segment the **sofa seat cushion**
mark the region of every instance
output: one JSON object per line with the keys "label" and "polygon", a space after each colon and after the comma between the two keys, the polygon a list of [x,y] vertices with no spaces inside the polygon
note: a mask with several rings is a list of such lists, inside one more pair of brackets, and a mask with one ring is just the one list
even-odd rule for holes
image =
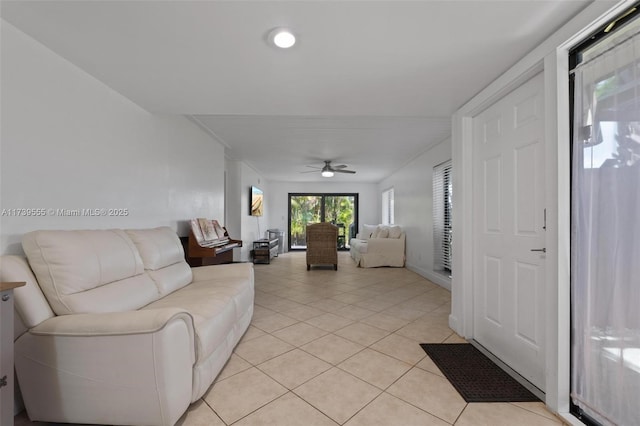
{"label": "sofa seat cushion", "polygon": [[[253,305],[254,294],[253,279],[248,280],[246,271],[243,276],[240,270],[235,277],[233,273],[233,268],[221,268],[229,271],[221,271],[226,279],[214,278],[206,279],[207,273],[195,273],[199,269],[219,268],[226,265],[214,266],[194,269],[194,277],[201,278],[194,281],[190,285],[180,289],[145,307],[142,309],[153,309],[170,307],[183,309],[193,317],[195,331],[196,351],[196,364],[208,358],[219,346],[224,344],[230,331]],[[225,276],[224,272],[229,272]]]}
{"label": "sofa seat cushion", "polygon": [[193,282],[213,280],[223,281],[232,278],[240,278],[249,279],[253,284],[254,280],[254,273],[253,264],[249,263],[235,263],[229,264],[214,265],[192,268],[192,274]]}

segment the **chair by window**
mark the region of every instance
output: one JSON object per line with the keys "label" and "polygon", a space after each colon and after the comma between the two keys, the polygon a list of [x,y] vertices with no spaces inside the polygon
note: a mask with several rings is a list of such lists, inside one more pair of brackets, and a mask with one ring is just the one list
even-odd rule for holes
{"label": "chair by window", "polygon": [[333,265],[336,271],[338,267],[337,263],[337,249],[338,227],[329,223],[324,222],[310,225],[307,225],[306,230],[307,249],[306,254],[307,270],[310,270],[311,265]]}

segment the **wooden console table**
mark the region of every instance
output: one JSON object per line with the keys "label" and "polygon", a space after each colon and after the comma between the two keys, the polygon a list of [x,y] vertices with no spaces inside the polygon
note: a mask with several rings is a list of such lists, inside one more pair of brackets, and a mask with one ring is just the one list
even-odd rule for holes
{"label": "wooden console table", "polygon": [[[190,231],[185,252],[187,253],[187,261],[191,267],[229,263],[233,263],[233,248],[242,247],[242,240],[229,239],[229,242],[223,246],[209,248],[200,246],[197,241],[192,231]],[[229,236],[225,227],[225,235]]]}
{"label": "wooden console table", "polygon": [[26,282],[0,282],[0,386],[0,425],[13,425],[14,417],[14,352],[13,347],[14,335],[13,322],[14,318],[13,289],[19,287],[24,286]]}

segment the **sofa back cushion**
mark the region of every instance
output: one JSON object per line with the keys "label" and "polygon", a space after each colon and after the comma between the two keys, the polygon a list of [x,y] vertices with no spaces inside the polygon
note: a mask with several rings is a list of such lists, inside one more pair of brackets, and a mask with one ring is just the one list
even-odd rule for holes
{"label": "sofa back cushion", "polygon": [[156,284],[161,297],[185,286],[192,281],[192,271],[185,259],[183,247],[175,231],[168,227],[161,227],[152,229],[126,230],[127,235],[131,238],[140,254],[144,268]]}
{"label": "sofa back cushion", "polygon": [[37,231],[26,234],[23,238],[23,248],[39,284],[53,311],[58,315],[80,313],[114,312],[138,309],[158,299],[160,295],[154,282],[144,271],[143,263],[136,247],[123,230],[75,230],[73,231]]}
{"label": "sofa back cushion", "polygon": [[379,225],[373,233],[371,237],[372,238],[388,238],[389,232],[389,226]]}
{"label": "sofa back cushion", "polygon": [[399,239],[403,234],[402,228],[398,225],[378,225],[374,232],[372,233],[371,238],[380,238]]}
{"label": "sofa back cushion", "polygon": [[367,240],[371,238],[373,233],[376,231],[378,225],[371,225],[363,224],[361,233],[360,234],[360,239]]}
{"label": "sofa back cushion", "polygon": [[401,227],[396,225],[394,225],[389,227],[388,238],[395,239],[397,239],[401,237],[402,233],[403,232]]}

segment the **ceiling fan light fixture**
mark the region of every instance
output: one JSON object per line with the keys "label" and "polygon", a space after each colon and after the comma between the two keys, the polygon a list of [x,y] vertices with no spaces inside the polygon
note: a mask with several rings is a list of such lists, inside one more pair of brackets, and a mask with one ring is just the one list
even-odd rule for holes
{"label": "ceiling fan light fixture", "polygon": [[296,38],[294,34],[289,30],[285,28],[276,28],[270,32],[269,36],[269,40],[278,48],[287,49],[293,46],[296,42]]}
{"label": "ceiling fan light fixture", "polygon": [[325,177],[332,177],[334,176],[334,172],[330,170],[323,170],[321,173],[322,176]]}

